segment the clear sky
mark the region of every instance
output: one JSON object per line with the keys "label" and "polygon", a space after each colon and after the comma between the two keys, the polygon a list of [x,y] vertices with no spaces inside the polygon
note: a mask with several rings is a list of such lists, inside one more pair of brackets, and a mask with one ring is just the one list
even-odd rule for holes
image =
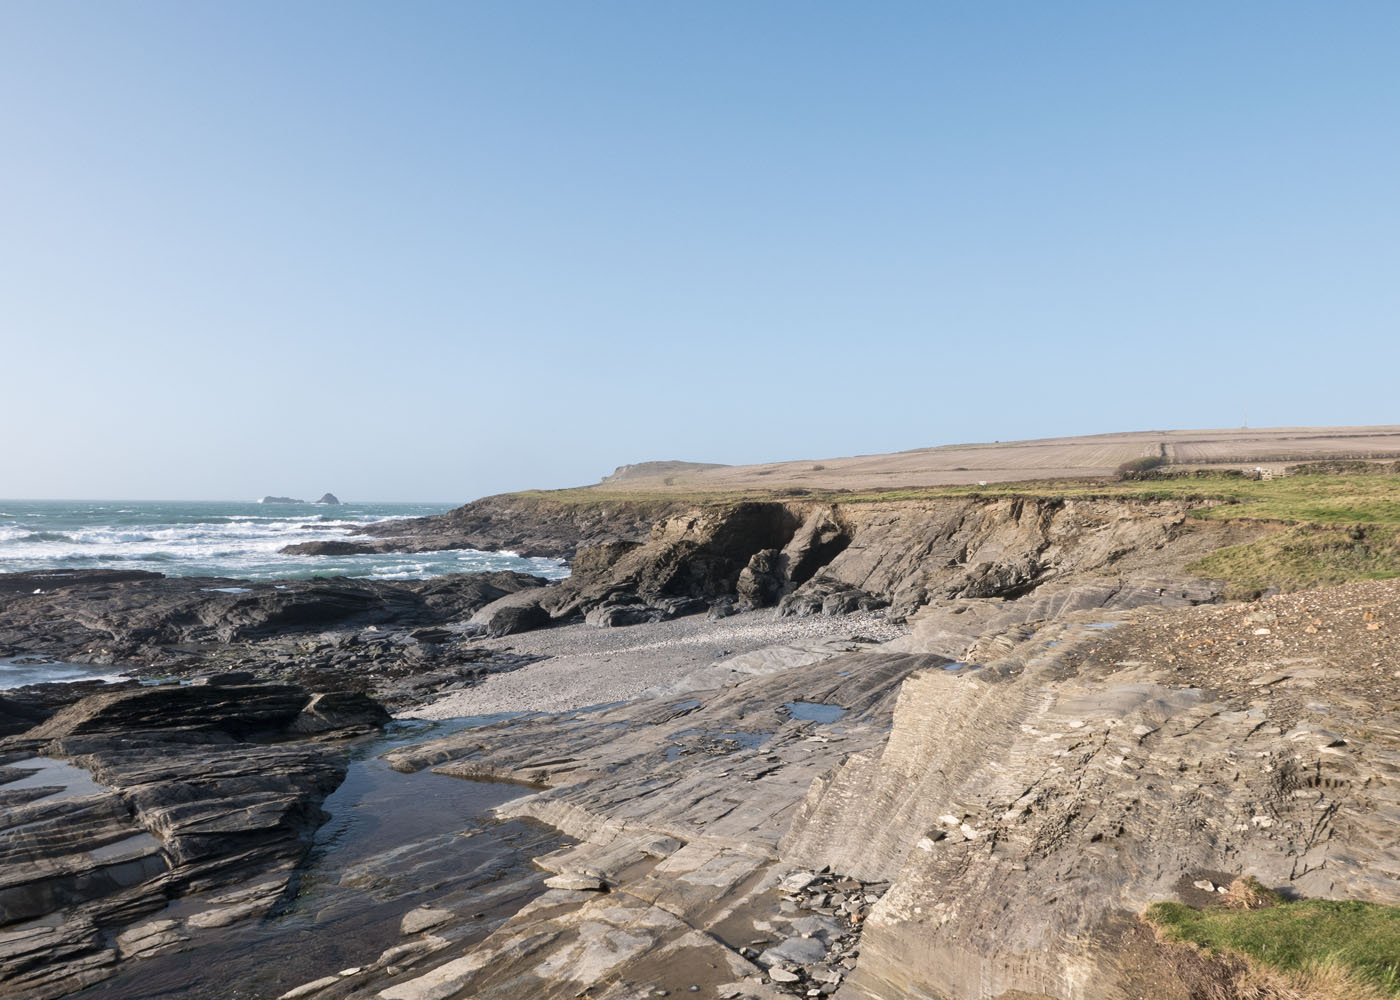
{"label": "clear sky", "polygon": [[1393,2],[758,2],[164,0],[0,0],[0,497],[248,498],[264,494],[457,501],[500,490],[591,483],[618,464],[651,459],[746,462],[878,452],[957,442],[1168,427],[1400,423],[1400,5]]}

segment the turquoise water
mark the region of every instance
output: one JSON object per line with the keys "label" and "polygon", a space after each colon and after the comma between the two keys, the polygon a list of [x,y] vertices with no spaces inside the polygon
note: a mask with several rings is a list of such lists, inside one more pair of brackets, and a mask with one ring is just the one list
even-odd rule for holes
{"label": "turquoise water", "polygon": [[347,538],[350,528],[372,522],[442,513],[452,508],[451,504],[347,503],[336,506],[242,502],[24,501],[0,499],[0,572],[52,569],[141,569],[177,576],[218,576],[257,580],[342,576],[384,579],[417,579],[452,573],[515,570],[555,579],[569,575],[561,560],[518,557],[511,553],[490,553],[471,550],[432,553],[337,556],[290,556],[277,550],[296,542]]}

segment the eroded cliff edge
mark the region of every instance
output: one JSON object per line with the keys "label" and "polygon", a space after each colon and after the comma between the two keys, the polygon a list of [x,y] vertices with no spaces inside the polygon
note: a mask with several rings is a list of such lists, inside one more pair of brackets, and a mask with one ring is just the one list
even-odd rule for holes
{"label": "eroded cliff edge", "polygon": [[1117,606],[1162,602],[1184,604],[1215,600],[1219,588],[1184,571],[1187,563],[1209,551],[1257,535],[1261,527],[1189,519],[1190,502],[1171,500],[1025,498],[1017,497],[838,503],[769,500],[692,506],[661,518],[642,541],[618,540],[578,550],[570,579],[535,593],[513,595],[478,612],[474,620],[495,634],[581,619],[597,625],[627,625],[710,608],[712,614],[772,606],[780,615],[839,614],[882,607],[898,620],[931,603],[970,598],[1018,599],[1030,595],[1068,605]]}

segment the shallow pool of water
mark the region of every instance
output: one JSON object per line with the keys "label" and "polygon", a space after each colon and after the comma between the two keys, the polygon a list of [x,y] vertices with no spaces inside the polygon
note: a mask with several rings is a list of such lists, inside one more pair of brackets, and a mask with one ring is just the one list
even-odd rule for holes
{"label": "shallow pool of water", "polygon": [[792,719],[803,721],[811,721],[820,724],[828,724],[836,722],[845,714],[845,710],[839,706],[828,704],[797,701],[784,703]]}
{"label": "shallow pool of water", "polygon": [[[568,842],[549,827],[522,821],[498,822],[491,818],[491,808],[532,791],[516,785],[467,781],[423,771],[412,775],[392,771],[379,756],[392,747],[503,719],[494,716],[438,723],[402,722],[354,747],[346,780],[323,804],[331,819],[318,830],[314,845],[283,902],[271,916],[215,929],[194,931],[187,951],[128,961],[117,976],[79,994],[104,1000],[200,1000],[215,996],[231,1000],[271,1000],[297,985],[352,967],[371,965],[383,950],[401,942],[399,923],[405,913],[421,904],[439,906],[465,915],[481,938],[541,890],[544,876],[530,861]],[[183,919],[210,907],[209,900],[191,896],[145,919]]]}
{"label": "shallow pool of water", "polygon": [[0,790],[15,791],[34,788],[54,788],[53,792],[34,801],[63,798],[70,798],[101,793],[110,790],[93,779],[89,771],[63,761],[44,757],[34,757],[8,763],[5,767],[31,772],[25,776],[0,785]]}
{"label": "shallow pool of water", "polygon": [[971,664],[963,662],[952,662],[942,666],[943,671],[952,672],[977,671],[983,668],[979,665]]}
{"label": "shallow pool of water", "polygon": [[665,757],[666,761],[673,761],[687,753],[701,752],[726,755],[759,748],[772,736],[772,732],[725,729],[692,729],[675,733],[672,738],[674,742],[666,748]]}

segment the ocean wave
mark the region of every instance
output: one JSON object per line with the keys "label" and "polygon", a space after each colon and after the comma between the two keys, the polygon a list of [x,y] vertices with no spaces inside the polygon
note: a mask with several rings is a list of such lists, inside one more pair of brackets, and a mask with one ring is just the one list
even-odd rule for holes
{"label": "ocean wave", "polygon": [[10,545],[24,543],[32,543],[74,541],[71,537],[60,532],[34,532],[23,530],[7,532],[0,528],[0,544]]}
{"label": "ocean wave", "polygon": [[563,561],[524,559],[514,553],[465,550],[419,553],[377,553],[342,557],[286,555],[279,551],[292,542],[338,540],[364,524],[444,512],[446,506],[415,505],[388,511],[285,512],[276,517],[249,510],[249,504],[214,505],[160,504],[123,506],[120,511],[103,504],[33,504],[0,526],[0,573],[62,566],[66,568],[115,567],[152,570],[175,576],[218,576],[260,580],[322,576],[354,576],[388,580],[425,578],[444,574],[509,569],[558,579],[569,574]]}
{"label": "ocean wave", "polygon": [[10,660],[0,661],[0,690],[6,690],[31,684],[44,683],[65,683],[84,680],[95,680],[107,683],[130,679],[126,675],[105,669],[61,662],[33,663],[17,663]]}

